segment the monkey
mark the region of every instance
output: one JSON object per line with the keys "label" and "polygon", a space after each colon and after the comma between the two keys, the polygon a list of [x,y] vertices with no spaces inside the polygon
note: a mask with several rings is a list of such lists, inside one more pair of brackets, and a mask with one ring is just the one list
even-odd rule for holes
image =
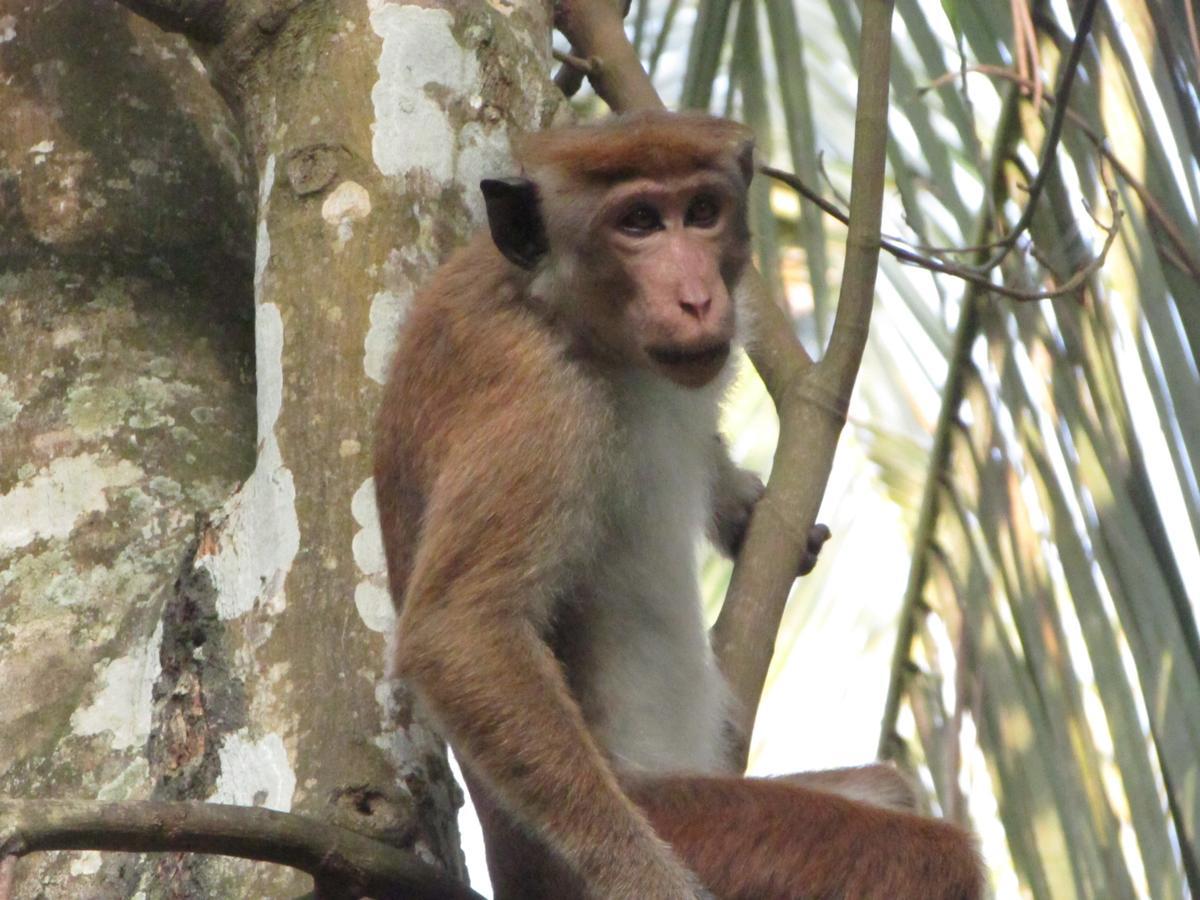
{"label": "monkey", "polygon": [[[731,461],[718,432],[718,406],[730,380],[732,352],[753,337],[736,285],[750,258],[747,201],[754,151],[751,131],[731,121],[695,114],[648,112],[524,136],[513,147],[523,175],[481,182],[489,226],[441,267],[415,299],[401,330],[377,423],[374,476],[391,593],[398,611],[392,670],[412,686],[456,752],[482,822],[496,897],[649,900],[844,898],[975,900],[982,892],[981,868],[970,835],[947,823],[919,817],[911,788],[886,765],[765,780],[732,772],[726,729],[730,698],[708,642],[698,596],[695,544],[706,533],[725,553],[736,554],[763,483]],[[810,568],[829,532],[819,525],[810,536],[802,569]]]}

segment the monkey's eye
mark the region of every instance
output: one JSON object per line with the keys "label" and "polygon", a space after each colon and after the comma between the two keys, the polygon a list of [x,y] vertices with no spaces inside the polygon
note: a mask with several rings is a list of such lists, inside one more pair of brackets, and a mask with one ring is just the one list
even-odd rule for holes
{"label": "monkey's eye", "polygon": [[662,227],[662,220],[656,209],[646,204],[638,204],[625,213],[616,224],[619,230],[632,236],[644,236]]}
{"label": "monkey's eye", "polygon": [[720,216],[720,205],[715,198],[707,194],[701,194],[692,200],[687,210],[685,218],[685,225],[690,227],[709,228],[716,226]]}

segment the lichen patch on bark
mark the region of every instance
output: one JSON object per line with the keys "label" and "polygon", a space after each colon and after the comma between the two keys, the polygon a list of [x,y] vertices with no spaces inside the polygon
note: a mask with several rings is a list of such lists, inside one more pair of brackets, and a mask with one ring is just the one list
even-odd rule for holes
{"label": "lichen patch on bark", "polygon": [[219,752],[221,770],[211,802],[264,807],[281,811],[290,811],[297,782],[282,739],[277,733],[268,733],[256,739],[248,736],[249,728],[227,735]]}
{"label": "lichen patch on bark", "polygon": [[0,549],[12,550],[20,548],[40,538],[63,538],[68,537],[78,521],[89,513],[102,513],[108,509],[107,491],[111,488],[131,485],[143,476],[142,469],[127,460],[119,460],[115,464],[96,453],[86,453],[73,457],[61,457],[54,460],[37,474],[0,497]]}
{"label": "lichen patch on bark", "polygon": [[237,494],[227,503],[218,519],[219,542],[217,552],[203,556],[197,565],[207,569],[218,592],[217,611],[221,619],[234,619],[250,611],[258,601],[281,610],[285,603],[284,584],[301,542],[293,473],[284,465],[274,430],[283,404],[283,361],[284,327],[278,306],[269,302],[256,305],[256,341],[259,453],[255,470]]}
{"label": "lichen patch on bark", "polygon": [[473,91],[478,85],[478,69],[474,54],[466,52],[452,35],[453,17],[448,11],[407,5],[379,4],[371,11],[370,24],[383,41],[378,67],[378,79],[371,93],[375,114],[375,129],[372,146],[375,163],[384,175],[403,175],[409,168],[423,167],[438,181],[452,178],[456,144],[453,126],[443,106],[427,93],[427,85],[436,85],[455,92]]}
{"label": "lichen patch on bark", "polygon": [[18,400],[14,390],[5,374],[0,373],[0,428],[4,428],[12,423],[23,408],[23,404]]}
{"label": "lichen patch on bark", "polygon": [[381,385],[385,383],[396,343],[397,332],[406,317],[412,302],[411,290],[400,293],[386,290],[376,292],[372,298],[369,314],[369,328],[364,340],[363,369],[369,378]]}
{"label": "lichen patch on bark", "polygon": [[160,623],[146,644],[134,648],[130,653],[106,663],[96,681],[100,686],[90,704],[77,710],[71,719],[71,726],[76,734],[87,736],[110,733],[112,749],[119,750],[143,747],[150,733],[152,714],[152,689],[160,673],[159,654],[163,630]]}
{"label": "lichen patch on bark", "polygon": [[386,561],[380,531],[373,478],[367,478],[353,496],[351,504],[352,517],[359,528],[352,541],[353,558],[362,576],[355,588],[355,606],[364,624],[373,631],[390,635],[395,623],[395,615],[386,580]]}
{"label": "lichen patch on bark", "polygon": [[326,224],[335,228],[336,239],[334,245],[334,250],[341,250],[352,237],[354,223],[366,218],[371,212],[371,196],[364,187],[356,182],[348,180],[340,183],[326,198],[321,207],[321,215]]}

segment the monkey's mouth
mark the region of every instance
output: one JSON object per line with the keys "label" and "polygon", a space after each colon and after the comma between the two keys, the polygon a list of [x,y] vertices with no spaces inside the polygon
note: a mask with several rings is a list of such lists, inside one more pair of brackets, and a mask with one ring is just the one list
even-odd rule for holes
{"label": "monkey's mouth", "polygon": [[686,386],[701,386],[711,380],[721,369],[729,355],[731,346],[729,341],[720,341],[696,347],[681,347],[677,346],[649,347],[646,351],[650,358],[663,369],[668,376]]}

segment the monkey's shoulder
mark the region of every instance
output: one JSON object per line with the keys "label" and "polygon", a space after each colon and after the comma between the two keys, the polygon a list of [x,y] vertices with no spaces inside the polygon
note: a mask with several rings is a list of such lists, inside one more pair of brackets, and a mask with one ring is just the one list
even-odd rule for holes
{"label": "monkey's shoulder", "polygon": [[563,354],[562,340],[548,324],[530,309],[523,295],[527,289],[521,274],[501,256],[484,234],[478,236],[448,259],[417,294],[412,309],[401,331],[399,363],[429,370],[451,369],[463,372],[465,380],[480,388],[480,381],[506,378],[512,380],[543,374],[546,369],[557,367]]}
{"label": "monkey's shoulder", "polygon": [[571,357],[565,338],[526,302],[519,274],[489,244],[477,239],[450,258],[417,296],[401,332],[384,406],[401,419],[400,431],[421,435],[421,443],[436,469],[439,458],[464,445],[490,444],[489,453],[546,454],[553,458],[569,457],[588,442],[603,444],[611,419],[611,400],[601,383]]}

